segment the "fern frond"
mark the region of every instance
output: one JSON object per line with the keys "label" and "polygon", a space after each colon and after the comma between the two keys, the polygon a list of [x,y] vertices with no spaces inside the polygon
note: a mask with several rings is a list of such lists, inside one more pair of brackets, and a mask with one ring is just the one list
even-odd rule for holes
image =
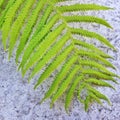
{"label": "fern frond", "polygon": [[[82,16],[78,15],[74,15],[68,14],[67,16],[63,13],[68,12],[83,12],[90,11],[107,10],[111,8],[94,4],[82,4],[64,5],[62,6],[58,3],[65,1],[61,0],[30,0],[11,0],[7,1],[1,0],[0,3],[0,29],[2,33],[2,41],[4,49],[8,48],[9,56],[10,59],[17,42],[16,59],[16,63],[18,64],[23,76],[29,71],[30,72],[29,81],[40,71],[45,68],[43,72],[40,75],[33,89],[35,89],[40,85],[58,68],[58,73],[56,74],[54,79],[50,87],[46,93],[41,101],[41,103],[48,98],[52,97],[51,102],[51,107],[57,99],[63,95],[66,90],[65,108],[67,112],[75,92],[77,91],[78,98],[85,106],[85,110],[87,110],[90,104],[95,101],[101,104],[101,99],[105,100],[109,102],[108,98],[104,95],[95,89],[94,86],[100,86],[114,88],[113,86],[103,80],[116,82],[115,77],[120,78],[120,77],[114,73],[108,70],[106,67],[115,68],[107,58],[113,58],[107,54],[103,51],[98,48],[93,44],[90,44],[85,41],[75,39],[73,36],[74,34],[80,35],[86,38],[90,38],[95,39],[102,43],[102,44],[115,50],[114,46],[104,37],[98,33],[83,29],[70,27],[69,23],[72,22],[85,22],[86,24],[93,23],[99,24],[107,27],[112,28],[108,22],[98,17],[91,16],[87,15]],[[81,96],[83,90],[85,93],[85,98]]]}
{"label": "fern frond", "polygon": [[117,76],[111,72],[110,71],[106,69],[107,68],[102,65],[94,61],[84,60],[80,60],[80,64],[84,66],[86,66],[93,67],[98,69],[102,72],[109,75],[113,76]]}
{"label": "fern frond", "polygon": [[[102,103],[100,99],[94,94],[91,92],[89,92],[89,95],[92,99],[93,100],[100,104],[101,106],[102,104]],[[86,109],[86,111],[87,111],[87,110]]]}
{"label": "fern frond", "polygon": [[56,22],[58,20],[58,16],[56,15],[52,17],[51,20],[46,24],[48,25],[45,25],[43,29],[32,39],[32,37],[28,45],[27,46],[27,47],[24,51],[24,52],[21,63],[19,67],[19,70],[22,66],[23,68],[23,64],[26,63],[27,60],[31,54],[32,51],[36,45],[40,42],[41,42],[44,37],[50,30]]}
{"label": "fern frond", "polygon": [[94,51],[96,53],[102,56],[103,57],[108,58],[112,58],[112,57],[102,51],[93,45],[91,44],[89,44],[80,40],[74,39],[73,40],[75,45],[78,45],[83,47],[87,49],[88,50]]}
{"label": "fern frond", "polygon": [[38,4],[36,8],[32,11],[32,16],[31,14],[30,18],[27,23],[26,27],[24,29],[22,36],[21,36],[19,45],[17,49],[16,56],[16,62],[18,62],[18,59],[22,51],[23,50],[26,43],[29,37],[31,32],[32,32],[32,29],[35,24],[35,23],[37,20],[39,13],[43,8],[45,4],[45,1],[41,1],[39,2],[38,3]]}
{"label": "fern frond", "polygon": [[42,102],[49,97],[54,93],[55,93],[58,88],[58,87],[61,82],[66,76],[70,70],[71,68],[77,60],[77,58],[76,57],[72,57],[67,61],[65,62],[61,70],[60,69],[60,73],[59,71],[57,75],[56,76],[56,77],[48,91],[46,93],[44,97],[41,102]]}
{"label": "fern frond", "polygon": [[39,85],[43,82],[44,79],[45,81],[45,78],[49,77],[50,74],[59,66],[60,66],[61,63],[66,59],[73,49],[73,46],[68,46],[65,50],[64,48],[64,52],[63,50],[62,53],[58,56],[57,57],[49,66],[43,73],[38,80],[37,83],[34,88],[36,89],[38,86]]}
{"label": "fern frond", "polygon": [[32,0],[30,1],[26,1],[24,8],[22,9],[20,14],[18,16],[11,28],[10,34],[10,38],[9,53],[9,59],[11,57],[12,51],[16,42],[16,38],[17,39],[21,28],[23,23],[25,20],[27,16],[30,11],[30,9],[34,3],[36,1]]}
{"label": "fern frond", "polygon": [[74,15],[72,16],[66,16],[64,17],[67,22],[82,22],[95,23],[101,24],[109,28],[112,28],[109,23],[108,23],[104,20],[100,18],[92,16],[79,16],[75,15],[77,16]]}
{"label": "fern frond", "polygon": [[[62,49],[62,48],[64,45],[69,39],[69,33],[66,34],[53,46],[52,47],[43,57],[39,62],[34,68],[29,78],[29,82],[30,80],[35,74],[41,70],[44,65],[45,67],[46,62],[47,63],[58,54],[60,49]],[[27,73],[26,72],[28,68],[27,66],[26,66],[23,73]]]}
{"label": "fern frond", "polygon": [[7,6],[6,4],[5,9],[1,9],[0,20],[0,30],[5,20],[5,17],[9,9],[14,2],[16,0],[10,0],[7,2]]}
{"label": "fern frond", "polygon": [[118,82],[113,78],[114,77],[103,73],[101,73],[101,72],[90,69],[86,69],[88,70],[83,70],[82,72],[83,74],[93,76],[97,78],[108,80],[110,80],[116,83]]}
{"label": "fern frond", "polygon": [[84,11],[97,10],[97,11],[100,10],[107,10],[112,8],[107,7],[94,4],[73,4],[75,5],[71,5],[67,6],[69,5],[63,6],[59,6],[57,7],[59,11],[60,10],[62,12],[67,12],[80,11]]}
{"label": "fern frond", "polygon": [[[43,41],[42,43],[41,41],[41,43],[37,49],[35,53],[33,53],[31,58],[29,60],[26,65],[26,69],[27,67],[28,69],[37,62],[41,59],[42,59],[42,58],[46,52],[55,41],[58,36],[63,30],[65,27],[65,25],[63,24],[61,25],[59,25],[53,32],[49,33]],[[24,71],[23,69],[23,73],[24,75],[26,70]],[[52,43],[51,41],[52,38]],[[45,48],[47,49],[44,49]],[[23,65],[24,67],[24,64]]]}
{"label": "fern frond", "polygon": [[93,60],[99,61],[103,63],[105,65],[114,69],[116,68],[107,60],[102,57],[98,54],[97,53],[89,52],[85,50],[77,50],[77,52],[80,56],[84,56],[89,58],[87,59],[91,58]]}
{"label": "fern frond", "polygon": [[114,50],[115,50],[114,46],[110,44],[110,42],[105,38],[99,34],[95,33],[96,32],[91,32],[87,30],[85,30],[78,28],[80,29],[76,28],[70,28],[71,32],[74,34],[78,34],[83,36],[86,37],[94,38],[98,40],[106,45]]}
{"label": "fern frond", "polygon": [[93,101],[95,101],[101,105],[102,105],[102,103],[99,97],[98,97],[93,93],[89,91],[88,90],[88,94],[85,100],[84,101],[85,112],[86,110],[87,112],[90,105],[92,102]]}
{"label": "fern frond", "polygon": [[[111,104],[108,98],[97,90],[95,88],[91,87],[91,85],[85,83],[81,84],[81,85],[78,92],[78,98],[80,101],[80,102],[84,103],[85,109],[87,112],[88,108],[88,107],[92,101],[93,100],[99,103],[100,104],[102,104],[100,100],[102,99],[108,102],[108,104],[110,104],[111,106]],[[83,100],[80,96],[81,91],[85,88],[87,91],[86,90],[87,94],[86,92],[86,98],[84,99]],[[89,101],[88,99],[89,97]]]}
{"label": "fern frond", "polygon": [[66,94],[65,106],[66,112],[67,110],[70,105],[72,99],[74,95],[75,90],[77,87],[77,86],[79,83],[83,78],[83,76],[77,76],[77,78],[75,79],[71,85],[71,86],[68,91],[67,96]]}
{"label": "fern frond", "polygon": [[111,85],[109,83],[102,81],[104,80],[99,80],[94,78],[90,78],[84,81],[87,83],[89,83],[94,84],[100,86],[110,87],[111,88],[115,90],[115,88]]}
{"label": "fern frond", "polygon": [[42,28],[42,26],[43,28],[45,24],[46,26],[47,22],[47,20],[49,23],[50,19],[49,22],[48,19],[52,12],[53,11],[52,6],[48,5],[45,10],[44,13],[41,18],[36,28],[35,32],[34,32],[32,37],[34,38],[39,32]]}
{"label": "fern frond", "polygon": [[71,72],[70,74],[63,82],[60,86],[60,88],[58,88],[58,89],[54,96],[52,97],[51,106],[52,108],[53,103],[64,93],[68,86],[70,84],[77,73],[79,69],[79,66],[75,67],[74,67]]}
{"label": "fern frond", "polygon": [[89,107],[91,100],[90,96],[88,95],[84,101],[85,109],[85,111],[87,111]]}
{"label": "fern frond", "polygon": [[91,92],[97,96],[95,97],[97,97],[106,101],[110,104],[111,104],[108,98],[97,90],[90,86],[91,85],[86,84],[86,86],[87,90]]}
{"label": "fern frond", "polygon": [[[11,0],[10,2],[12,2],[9,4],[12,4],[8,11],[7,12],[5,16],[5,22],[3,23],[2,30],[2,40],[4,47],[5,50],[6,48],[6,41],[8,37],[9,31],[10,31],[13,20],[15,17],[15,15],[20,6],[23,2],[23,0],[16,0],[14,4],[13,2],[15,1]],[[18,22],[17,26],[19,24]]]}

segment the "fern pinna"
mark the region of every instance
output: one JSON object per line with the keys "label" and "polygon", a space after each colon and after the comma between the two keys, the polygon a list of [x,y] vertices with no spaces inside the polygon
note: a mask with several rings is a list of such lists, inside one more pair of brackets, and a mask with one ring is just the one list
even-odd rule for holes
{"label": "fern pinna", "polygon": [[[95,23],[103,25],[111,29],[112,27],[104,20],[100,18],[92,16],[84,15],[71,15],[69,14],[65,15],[64,13],[68,12],[85,11],[107,10],[111,9],[111,8],[94,4],[83,4],[61,5],[59,3],[64,2],[61,0],[10,0],[7,1],[3,0],[0,1],[0,29],[2,33],[2,42],[5,50],[8,49],[10,59],[14,48],[16,48],[16,63],[18,64],[23,76],[28,72],[30,72],[29,81],[40,71],[44,68],[45,69],[40,76],[35,85],[35,89],[45,80],[57,69],[58,71],[50,87],[41,101],[42,103],[46,98],[51,98],[51,107],[57,99],[61,97],[64,93],[66,95],[65,104],[65,108],[67,111],[74,95],[77,93],[78,100],[85,105],[85,110],[87,110],[91,102],[95,101],[101,104],[101,99],[105,100],[110,103],[107,97],[94,88],[97,86],[102,86],[109,87],[114,89],[115,88],[106,81],[109,80],[117,83],[114,77],[120,77],[110,71],[105,67],[115,68],[106,58],[113,58],[105,53],[94,45],[86,42],[82,40],[74,38],[73,35],[79,35],[81,36],[95,39],[114,50],[116,49],[114,47],[106,38],[99,34],[91,31],[79,28],[76,28],[69,26],[69,23],[74,22],[78,22]],[[17,45],[17,47],[14,46]],[[29,69],[32,68],[32,70]]]}

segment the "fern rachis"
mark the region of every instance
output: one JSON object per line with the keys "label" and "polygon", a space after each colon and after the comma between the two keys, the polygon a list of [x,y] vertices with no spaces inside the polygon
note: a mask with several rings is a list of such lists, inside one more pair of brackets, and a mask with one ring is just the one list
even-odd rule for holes
{"label": "fern rachis", "polygon": [[[74,4],[69,6],[65,5],[61,6],[57,4],[63,1],[53,0],[52,2],[48,0],[40,0],[36,1],[32,0],[31,1],[15,0],[9,0],[8,2],[4,2],[4,0],[0,0],[0,12],[1,10],[0,19],[0,29],[2,33],[2,42],[5,50],[7,47],[9,54],[10,58],[17,41],[18,43],[16,54],[16,61],[17,65],[20,61],[19,70],[21,70],[23,77],[28,71],[30,72],[29,81],[44,67],[46,67],[44,71],[40,76],[34,87],[35,89],[55,71],[59,66],[61,67],[59,71],[55,76],[54,80],[41,102],[48,98],[51,98],[51,107],[57,99],[64,94],[66,94],[65,107],[67,111],[69,107],[76,90],[78,95],[78,99],[85,105],[85,110],[87,110],[91,102],[95,101],[101,104],[101,99],[103,99],[110,103],[107,97],[94,88],[94,85],[98,86],[102,86],[109,87],[114,89],[114,87],[108,83],[103,80],[110,80],[117,83],[114,77],[119,77],[119,76],[109,71],[106,67],[115,68],[106,58],[113,58],[105,53],[94,45],[73,37],[76,34],[93,39],[95,39],[114,50],[116,49],[114,47],[106,38],[99,34],[91,31],[79,28],[74,28],[69,26],[69,22],[75,22],[95,23],[103,25],[111,29],[112,28],[109,23],[101,18],[96,17],[92,16],[83,15],[64,15],[65,12],[85,11],[108,10],[112,8],[93,4]],[[86,89],[86,98],[82,100],[80,95],[82,90]],[[33,67],[32,71],[28,70]],[[66,90],[69,93],[65,93]]]}

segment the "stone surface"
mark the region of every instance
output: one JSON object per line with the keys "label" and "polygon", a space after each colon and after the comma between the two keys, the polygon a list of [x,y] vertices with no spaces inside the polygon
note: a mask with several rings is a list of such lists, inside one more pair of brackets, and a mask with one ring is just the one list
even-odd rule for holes
{"label": "stone surface", "polygon": [[[29,85],[27,82],[27,76],[24,78],[22,78],[20,72],[17,72],[17,68],[15,64],[14,57],[15,56],[12,57],[10,61],[8,61],[7,57],[7,53],[3,51],[2,46],[0,41],[0,120],[120,120],[120,85],[117,85],[113,84],[116,89],[116,91],[114,91],[108,88],[100,88],[100,91],[107,95],[110,99],[112,103],[112,106],[108,106],[105,102],[103,107],[102,106],[95,104],[91,106],[88,112],[84,112],[83,105],[82,105],[76,100],[73,101],[69,114],[66,114],[62,100],[58,101],[52,109],[49,108],[49,100],[40,105],[39,102],[43,96],[44,93],[49,83],[46,83],[46,85],[41,85],[41,87],[35,91],[33,89],[33,83],[32,81]],[[120,75],[120,0],[73,0],[72,3],[97,3],[101,5],[106,5],[115,9],[113,10],[102,12],[96,12],[86,13],[98,16],[99,16],[106,19],[113,27],[114,28],[113,30],[107,29],[105,27],[95,24],[90,25],[86,26],[85,27],[98,32],[102,34],[108,38],[112,44],[116,47],[117,51],[118,52],[113,52],[109,49],[105,47],[102,47],[99,43],[95,43],[102,49],[114,57],[114,58],[115,59],[110,61],[115,65],[117,69],[115,72]],[[66,2],[67,5],[70,2]],[[77,26],[79,25],[75,24],[77,28]],[[117,81],[120,82],[120,80]]]}

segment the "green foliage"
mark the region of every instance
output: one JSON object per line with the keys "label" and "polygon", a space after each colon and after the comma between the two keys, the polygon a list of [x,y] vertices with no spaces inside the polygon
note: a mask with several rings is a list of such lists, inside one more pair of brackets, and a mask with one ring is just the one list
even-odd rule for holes
{"label": "green foliage", "polygon": [[[65,103],[65,107],[66,111],[67,111],[76,92],[78,98],[85,106],[85,110],[87,110],[90,104],[95,101],[102,105],[101,99],[106,100],[110,105],[110,102],[106,96],[99,92],[96,88],[96,86],[108,87],[114,89],[116,89],[106,81],[112,81],[117,83],[115,79],[117,75],[109,71],[107,68],[108,67],[115,69],[115,68],[106,58],[113,58],[107,54],[103,51],[98,48],[93,44],[90,44],[84,41],[73,37],[75,34],[97,40],[111,49],[115,50],[114,46],[109,42],[106,38],[99,34],[91,31],[80,28],[74,28],[69,26],[69,23],[74,22],[78,23],[85,22],[86,24],[93,23],[103,25],[111,29],[112,28],[107,21],[97,17],[84,15],[72,15],[68,14],[66,17],[65,12],[71,13],[69,12],[83,11],[81,12],[88,11],[108,10],[112,8],[93,4],[83,4],[63,5],[61,6],[57,4],[64,1],[60,0],[53,0],[52,2],[49,0],[25,0],[11,0],[7,1],[1,0],[0,3],[0,29],[2,33],[2,42],[5,50],[7,49],[9,53],[9,59],[13,52],[14,48],[16,48],[16,62],[19,66],[18,70],[21,70],[23,76],[28,72],[30,73],[29,77],[29,81],[38,73],[44,68],[44,70],[38,79],[35,85],[35,89],[44,81],[56,70],[58,70],[58,74],[55,74],[55,78],[52,83],[50,87],[41,101],[41,103],[48,98],[51,98],[51,107],[53,106],[54,102],[64,94],[66,96]],[[86,95],[85,96],[84,100],[81,95]],[[82,90],[84,93],[82,94]]]}

